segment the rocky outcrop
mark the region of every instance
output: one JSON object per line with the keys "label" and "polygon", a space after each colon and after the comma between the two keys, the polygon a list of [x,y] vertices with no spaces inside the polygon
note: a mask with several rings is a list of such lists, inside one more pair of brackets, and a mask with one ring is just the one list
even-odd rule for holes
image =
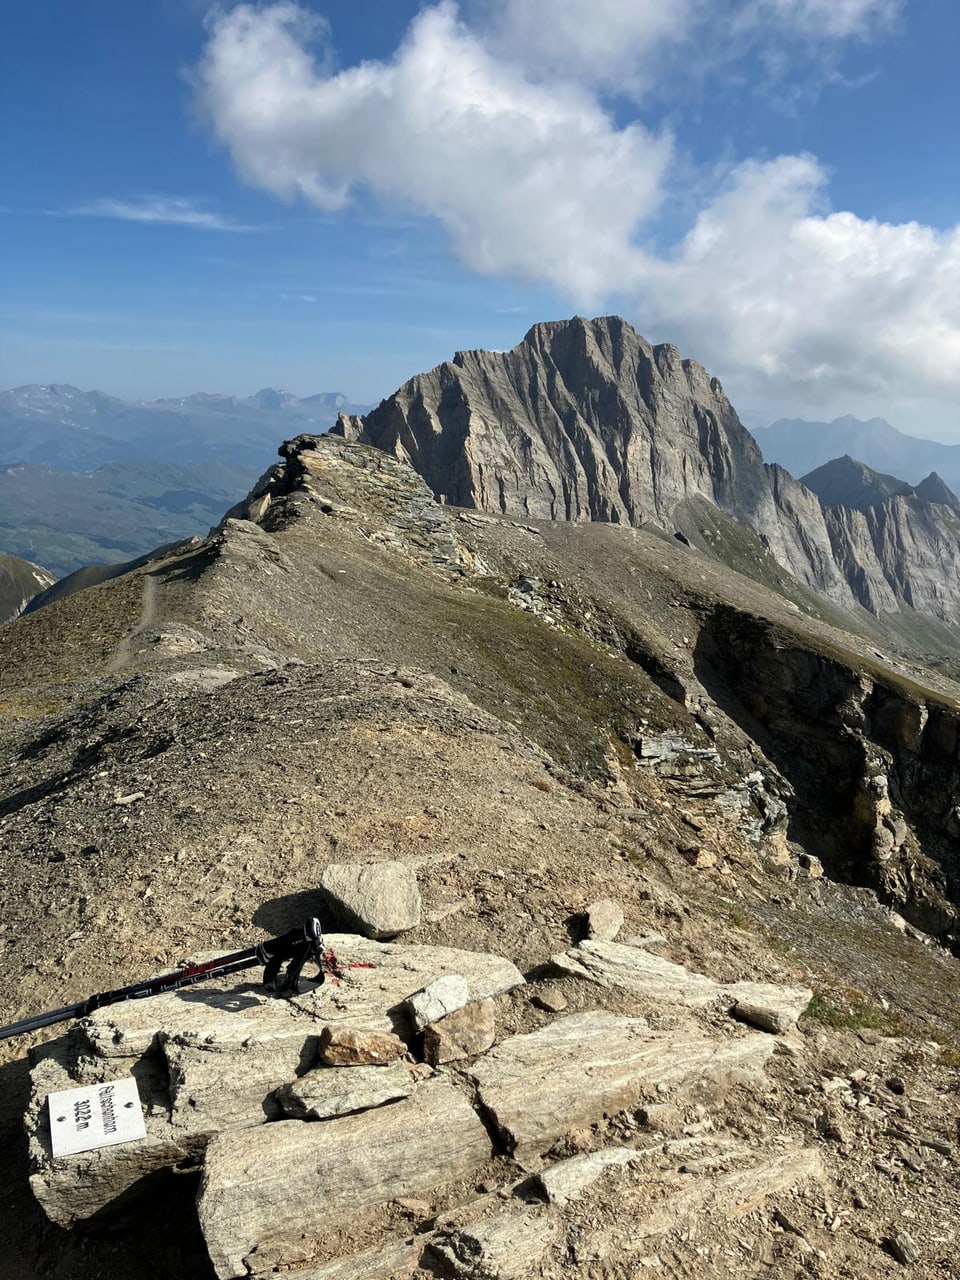
{"label": "rocky outcrop", "polygon": [[781,1034],[793,1028],[814,994],[808,988],[789,988],[746,981],[721,983],[650,952],[641,947],[591,939],[583,942],[572,951],[552,957],[551,965],[561,973],[586,979],[604,987],[628,992],[645,998],[654,1007],[674,1005],[689,1008],[706,1008],[715,1006],[765,1030]]}
{"label": "rocky outcrop", "polygon": [[312,1221],[317,1232],[336,1232],[361,1213],[400,1197],[417,1197],[444,1183],[470,1176],[480,1169],[493,1153],[485,1128],[467,1100],[446,1081],[427,1082],[417,1090],[416,1097],[378,1110],[311,1125],[289,1120],[238,1135],[223,1134],[209,1145],[198,1202],[199,1216],[216,1274],[224,1280],[258,1270],[264,1251],[257,1246],[270,1241],[274,1258],[286,1265],[310,1260],[314,1242],[304,1238],[305,1223]]}
{"label": "rocky outcrop", "polygon": [[509,352],[460,351],[451,361],[414,378],[363,418],[341,416],[334,432],[411,462],[441,503],[548,520],[653,523],[703,542],[704,510],[712,506],[748,525],[783,567],[839,605],[860,605],[875,613],[894,612],[906,606],[948,623],[960,619],[960,526],[951,508],[900,495],[882,506],[882,513],[826,509],[817,496],[782,468],[765,466],[753,437],[743,427],[717,379],[669,345],[651,346],[621,318],[607,318],[538,324]]}
{"label": "rocky outcrop", "polygon": [[[341,1074],[348,1077],[329,1089],[328,1115],[358,1110],[364,1094],[370,1106],[381,1106],[383,1091],[399,1096],[389,1065],[368,1067],[385,1073],[371,1098],[366,1066],[319,1066],[323,1043],[337,1042],[336,1062],[390,1062],[407,1048],[393,1032],[413,1037],[406,998],[447,971],[467,979],[472,999],[481,1000],[524,983],[514,964],[499,956],[447,948],[385,945],[359,937],[333,934],[326,938],[342,961],[370,966],[351,970],[351,980],[339,986],[328,983],[291,1000],[271,999],[261,988],[234,975],[193,990],[114,1005],[96,1012],[71,1034],[40,1050],[32,1075],[32,1088],[26,1123],[30,1140],[31,1186],[49,1218],[65,1227],[93,1217],[158,1169],[196,1167],[213,1135],[253,1129],[302,1107],[301,1114],[309,1114],[311,1086]],[[45,1100],[49,1093],[131,1075],[138,1080],[148,1136],[141,1142],[53,1159]]]}
{"label": "rocky outcrop", "polygon": [[838,654],[801,645],[775,625],[726,606],[714,612],[698,638],[695,660],[698,677],[720,706],[752,735],[794,790],[790,831],[832,876],[872,888],[914,924],[955,948],[960,944],[960,861],[957,854],[960,814],[956,799],[960,783],[960,723],[956,706],[886,672],[852,667]]}
{"label": "rocky outcrop", "polygon": [[0,554],[0,624],[10,621],[22,614],[30,601],[53,585],[55,578],[46,569],[16,556]]}
{"label": "rocky outcrop", "polygon": [[636,1106],[647,1091],[680,1089],[709,1079],[722,1084],[759,1075],[772,1051],[772,1040],[757,1033],[719,1042],[687,1028],[672,1033],[653,1031],[643,1019],[619,1017],[610,1013],[592,1012],[560,1018],[539,1031],[510,1038],[469,1069],[485,1109],[491,1116],[511,1152],[520,1160],[543,1156],[563,1135],[621,1109]]}

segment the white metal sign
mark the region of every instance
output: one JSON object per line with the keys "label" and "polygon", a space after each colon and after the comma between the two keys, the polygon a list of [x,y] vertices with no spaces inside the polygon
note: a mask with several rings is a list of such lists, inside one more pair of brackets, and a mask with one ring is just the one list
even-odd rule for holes
{"label": "white metal sign", "polygon": [[136,1081],[131,1077],[48,1094],[52,1155],[56,1157],[138,1140],[146,1136],[145,1124]]}

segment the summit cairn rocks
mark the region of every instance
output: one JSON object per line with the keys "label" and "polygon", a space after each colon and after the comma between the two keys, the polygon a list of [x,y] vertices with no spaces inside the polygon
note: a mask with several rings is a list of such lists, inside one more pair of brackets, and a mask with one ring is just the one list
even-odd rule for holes
{"label": "summit cairn rocks", "polygon": [[635,1106],[646,1093],[660,1085],[679,1088],[707,1079],[721,1085],[759,1076],[772,1051],[773,1041],[757,1034],[717,1042],[690,1028],[671,1032],[652,1031],[644,1019],[621,1017],[602,1011],[562,1017],[533,1033],[513,1036],[470,1067],[469,1074],[477,1085],[480,1100],[500,1130],[510,1150],[521,1160],[542,1155],[560,1138],[621,1109]]}
{"label": "summit cairn rocks", "polygon": [[449,974],[440,978],[408,999],[407,1004],[414,1029],[420,1031],[466,1005],[470,999],[469,985],[466,978],[458,974]]}
{"label": "summit cairn rocks", "polygon": [[417,927],[421,919],[421,899],[417,880],[413,871],[403,863],[391,861],[371,864],[331,864],[324,870],[320,887],[332,910],[345,925],[372,939],[388,939]]}
{"label": "summit cairn rocks", "polygon": [[421,1197],[440,1185],[473,1176],[493,1154],[486,1129],[466,1098],[446,1081],[438,1080],[421,1085],[412,1098],[372,1111],[313,1124],[282,1120],[247,1132],[219,1135],[208,1148],[197,1208],[214,1269],[221,1280],[247,1275],[258,1268],[257,1247],[269,1239],[275,1265],[294,1266],[309,1260],[310,1242],[304,1239],[305,1230],[332,1232],[344,1227],[358,1215],[401,1197]]}

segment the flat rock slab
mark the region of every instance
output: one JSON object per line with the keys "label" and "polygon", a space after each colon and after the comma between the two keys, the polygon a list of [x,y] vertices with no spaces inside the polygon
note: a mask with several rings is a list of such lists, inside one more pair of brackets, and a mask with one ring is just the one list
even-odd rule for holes
{"label": "flat rock slab", "polygon": [[[423,1240],[402,1242],[383,1249],[368,1250],[352,1256],[324,1264],[291,1270],[283,1272],[283,1280],[402,1280],[416,1271],[423,1249]],[[253,1274],[248,1280],[278,1280],[277,1271],[272,1270]]]}
{"label": "flat rock slab", "polygon": [[720,1084],[757,1076],[772,1053],[772,1040],[756,1033],[734,1039],[714,1040],[689,1030],[655,1032],[643,1021],[595,1011],[562,1018],[533,1033],[510,1038],[472,1066],[469,1073],[478,1086],[481,1103],[488,1109],[511,1149],[521,1158],[543,1154],[563,1135],[636,1104],[659,1085],[678,1088],[706,1080]]}
{"label": "flat rock slab", "polygon": [[647,1153],[627,1148],[611,1148],[579,1155],[558,1162],[536,1175],[537,1186],[550,1203],[560,1205],[578,1197],[591,1187],[608,1168],[618,1167],[642,1161]]}
{"label": "flat rock slab", "polygon": [[449,1082],[438,1080],[423,1084],[412,1098],[379,1109],[316,1124],[281,1121],[249,1131],[221,1134],[209,1143],[198,1201],[200,1221],[216,1274],[223,1280],[257,1271],[256,1247],[269,1243],[272,1265],[306,1263],[310,1256],[310,1239],[345,1228],[356,1216],[396,1198],[422,1196],[443,1183],[471,1176],[490,1158],[493,1149],[485,1128],[468,1102]]}
{"label": "flat rock slab", "polygon": [[415,872],[403,862],[388,861],[369,864],[329,864],[323,872],[320,888],[334,913],[343,924],[356,928],[365,936],[378,939],[389,938],[418,926],[421,918],[421,899]]}
{"label": "flat rock slab", "polygon": [[782,1034],[793,1028],[812,997],[813,992],[806,988],[792,988],[752,982],[721,983],[634,945],[589,939],[570,951],[551,958],[551,965],[564,974],[582,978],[609,989],[623,990],[661,1004],[672,1004],[690,1008],[725,1007],[744,1020],[764,1030]]}
{"label": "flat rock slab", "polygon": [[290,1119],[321,1120],[375,1108],[409,1097],[417,1086],[417,1080],[403,1063],[397,1063],[383,1067],[319,1068],[277,1089],[274,1096],[279,1109]]}
{"label": "flat rock slab", "polygon": [[795,1029],[799,1018],[808,1006],[813,996],[812,990],[805,988],[789,988],[768,984],[739,982],[725,985],[725,994],[734,1000],[731,1012],[738,1018],[771,1033],[783,1035]]}
{"label": "flat rock slab", "polygon": [[466,980],[469,1001],[482,1000],[523,985],[524,977],[510,960],[492,953],[471,952],[452,948],[377,942],[354,934],[331,934],[326,939],[343,965],[358,964],[372,967],[347,969],[343,980],[338,986],[330,982],[291,1001],[291,1006],[325,1022],[356,1026],[383,1026],[407,1038],[414,1034],[407,999],[442,976],[460,975]]}
{"label": "flat rock slab", "polygon": [[296,1012],[289,1002],[267,996],[260,984],[246,972],[147,999],[127,1002],[98,1010],[80,1023],[80,1030],[92,1053],[99,1057],[138,1057],[160,1047],[161,1037],[177,1036],[186,1040],[192,1036],[208,1043],[239,1044],[252,1036],[261,1039],[287,1033],[296,1020]]}
{"label": "flat rock slab", "polygon": [[809,1179],[821,1179],[824,1171],[819,1155],[811,1149],[795,1147],[751,1165],[756,1158],[756,1150],[742,1143],[736,1160],[746,1166],[733,1173],[693,1179],[677,1175],[660,1183],[667,1193],[650,1212],[628,1221],[623,1219],[614,1226],[603,1226],[585,1233],[577,1243],[586,1255],[600,1260],[611,1258],[621,1267],[628,1256],[647,1248],[650,1239],[681,1228],[707,1213],[712,1218],[734,1221],[758,1209],[768,1196],[785,1192]]}
{"label": "flat rock slab", "polygon": [[442,1259],[447,1274],[465,1280],[526,1280],[537,1273],[546,1252],[559,1237],[559,1224],[554,1216],[544,1211],[529,1211],[522,1213],[505,1211],[445,1237],[435,1237],[430,1244],[430,1251]]}
{"label": "flat rock slab", "polygon": [[694,973],[645,949],[626,944],[599,940],[586,940],[571,951],[551,957],[551,966],[562,973],[591,981],[605,988],[623,990],[648,997],[653,1001],[697,1008],[710,1007],[718,998],[718,984],[706,976]]}

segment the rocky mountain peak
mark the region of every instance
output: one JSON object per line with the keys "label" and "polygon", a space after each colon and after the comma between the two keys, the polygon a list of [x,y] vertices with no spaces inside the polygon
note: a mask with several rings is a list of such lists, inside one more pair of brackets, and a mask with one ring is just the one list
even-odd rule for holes
{"label": "rocky mountain peak", "polygon": [[957,497],[940,476],[934,470],[922,481],[913,488],[916,496],[926,502],[957,507],[958,503]]}
{"label": "rocky mountain peak", "polygon": [[816,494],[826,507],[845,507],[863,511],[910,487],[897,477],[877,471],[848,454],[827,463],[802,477],[802,483]]}
{"label": "rocky mountain peak", "polygon": [[461,351],[449,362],[411,380],[361,420],[343,420],[335,430],[409,460],[422,473],[439,501],[515,515],[578,521],[599,520],[630,524],[669,522],[675,507],[696,496],[725,506],[751,497],[739,492],[741,479],[753,488],[751,472],[761,465],[759,450],[738,419],[717,380],[670,345],[652,346],[620,317],[577,318],[535,325],[518,346],[507,352]]}
{"label": "rocky mountain peak", "polygon": [[[365,417],[341,416],[333,431],[412,463],[439,502],[524,518],[657,526],[769,580],[772,562],[838,605],[894,614],[906,605],[948,623],[960,619],[960,548],[930,504],[883,506],[882,499],[903,487],[903,481],[879,472],[874,480],[851,455],[827,474],[834,482],[826,495],[775,466],[765,466],[756,439],[744,428],[718,380],[670,344],[652,345],[621,317],[540,322],[510,352],[460,351],[450,361],[412,379]],[[744,531],[734,534],[734,553],[711,527],[710,509],[750,529],[755,540],[748,551],[742,544]],[[905,559],[904,547],[929,547],[929,552]]]}

